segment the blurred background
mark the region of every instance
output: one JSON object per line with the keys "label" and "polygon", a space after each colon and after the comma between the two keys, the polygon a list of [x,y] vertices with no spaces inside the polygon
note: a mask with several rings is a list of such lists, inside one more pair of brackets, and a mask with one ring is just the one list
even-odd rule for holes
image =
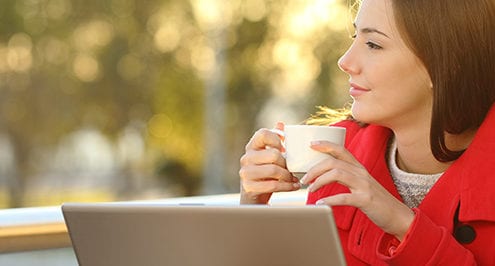
{"label": "blurred background", "polygon": [[338,70],[337,61],[350,43],[352,17],[346,0],[28,0],[0,0],[0,208],[53,205],[71,201],[112,201],[228,193],[239,192],[239,160],[250,137],[260,127],[273,127],[276,122],[300,123],[317,111],[317,106],[340,107],[349,102],[347,76]]}

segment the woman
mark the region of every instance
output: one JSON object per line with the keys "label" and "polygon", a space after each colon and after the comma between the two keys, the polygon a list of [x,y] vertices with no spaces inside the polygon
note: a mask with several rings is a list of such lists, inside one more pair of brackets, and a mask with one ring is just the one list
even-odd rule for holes
{"label": "woman", "polygon": [[[344,251],[349,265],[381,265],[386,264],[409,265],[495,265],[495,199],[492,195],[495,191],[495,124],[495,41],[492,31],[495,27],[495,4],[493,0],[453,0],[449,1],[411,0],[363,0],[355,21],[355,35],[352,45],[339,61],[339,67],[350,76],[350,94],[353,99],[352,118],[336,124],[347,128],[345,148],[326,142],[314,142],[311,148],[334,156],[316,165],[301,179],[301,183],[309,185],[308,204],[323,204],[332,206]],[[267,129],[260,129],[251,139],[241,160],[241,204],[267,204],[273,192],[298,190],[301,184],[286,169],[279,137]]]}

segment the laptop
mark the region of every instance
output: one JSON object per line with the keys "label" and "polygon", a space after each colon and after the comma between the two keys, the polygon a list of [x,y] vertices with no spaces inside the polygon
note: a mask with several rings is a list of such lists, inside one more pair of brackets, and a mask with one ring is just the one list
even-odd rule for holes
{"label": "laptop", "polygon": [[66,203],[61,207],[79,265],[84,266],[131,266],[248,266],[277,266],[346,265],[332,213],[331,208],[324,206],[255,206],[251,205],[229,206],[197,206],[169,205],[157,203]]}

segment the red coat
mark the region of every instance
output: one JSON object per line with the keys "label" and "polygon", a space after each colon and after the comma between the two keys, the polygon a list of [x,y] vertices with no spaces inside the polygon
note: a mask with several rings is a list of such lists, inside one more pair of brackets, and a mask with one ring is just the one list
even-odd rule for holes
{"label": "red coat", "polygon": [[[344,251],[349,265],[465,265],[495,265],[495,110],[493,106],[470,146],[458,160],[453,163],[432,188],[418,208],[414,209],[416,215],[407,237],[393,255],[389,255],[390,246],[398,246],[398,240],[383,231],[369,220],[359,209],[347,206],[337,206],[333,207],[335,217]],[[346,147],[389,192],[401,199],[392,180],[386,161],[387,143],[392,132],[388,129],[371,125],[363,128],[350,121],[345,121],[338,124],[347,128]],[[318,199],[339,193],[348,193],[349,189],[339,184],[329,184],[314,193],[308,194],[308,204],[314,204]],[[464,241],[461,245],[454,235],[461,239],[461,231],[466,232]],[[460,231],[455,234],[455,228]]]}

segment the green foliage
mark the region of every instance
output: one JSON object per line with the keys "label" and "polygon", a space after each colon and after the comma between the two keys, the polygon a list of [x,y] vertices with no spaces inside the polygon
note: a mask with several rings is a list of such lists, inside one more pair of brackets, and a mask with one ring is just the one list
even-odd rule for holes
{"label": "green foliage", "polygon": [[[85,128],[96,129],[114,143],[129,125],[140,125],[141,135],[146,144],[140,163],[140,175],[151,175],[167,168],[168,160],[181,165],[189,175],[187,183],[198,186],[205,157],[204,121],[206,86],[214,43],[218,42],[199,18],[200,13],[193,8],[201,2],[177,0],[160,1],[146,0],[0,0],[0,133],[7,136],[15,151],[15,169],[3,179],[16,181],[0,183],[0,187],[7,187],[13,206],[22,205],[22,195],[32,177],[51,170],[38,155],[49,158],[54,156],[53,152],[69,134]],[[308,117],[316,105],[340,106],[345,100],[335,97],[336,62],[348,42],[341,30],[323,25],[313,32],[313,36],[301,38],[284,36],[284,12],[297,12],[289,8],[289,0],[261,1],[266,12],[261,16],[249,10],[249,0],[226,2],[233,17],[225,26],[225,43],[221,52],[225,57],[225,72],[220,81],[225,83],[226,90],[225,115],[225,140],[226,160],[223,172],[226,187],[234,191],[238,189],[238,160],[249,137],[258,125],[257,120],[263,107],[274,95],[274,80],[283,73],[284,67],[276,63],[273,54],[278,41],[284,38],[292,39],[317,59],[319,72],[306,95],[293,104]],[[330,21],[334,24],[343,22]]]}

